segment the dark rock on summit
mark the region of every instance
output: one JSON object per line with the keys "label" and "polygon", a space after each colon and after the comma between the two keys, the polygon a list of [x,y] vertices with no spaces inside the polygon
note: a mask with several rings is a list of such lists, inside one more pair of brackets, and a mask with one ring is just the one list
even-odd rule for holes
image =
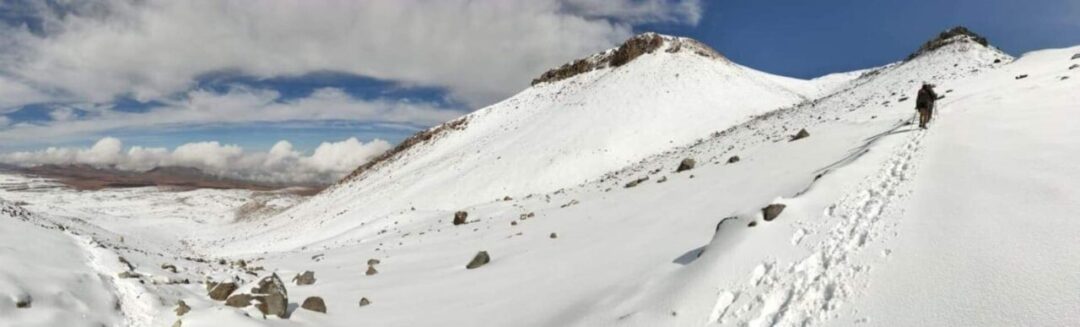
{"label": "dark rock on summit", "polygon": [[298,285],[309,285],[314,284],[316,280],[315,277],[314,272],[310,271],[304,271],[304,272],[295,276],[292,280]]}
{"label": "dark rock on summit", "polygon": [[955,37],[960,36],[966,36],[972,41],[983,46],[989,46],[988,40],[984,37],[977,34],[962,26],[957,26],[941,33],[937,37],[926,42],[914,53],[908,56],[907,60],[911,60],[921,55],[938,49],[955,42]]}
{"label": "dark rock on summit", "polygon": [[790,141],[795,141],[809,137],[811,135],[805,129],[801,129],[796,135],[792,136]]}
{"label": "dark rock on summit", "polygon": [[629,62],[646,53],[651,53],[663,45],[663,38],[659,35],[651,33],[647,33],[633,37],[624,43],[612,54],[610,62],[612,67],[619,67]]}
{"label": "dark rock on summit", "polygon": [[453,225],[459,225],[466,224],[466,220],[469,214],[465,211],[459,211],[455,213],[453,221]]}
{"label": "dark rock on summit", "polygon": [[238,287],[236,283],[232,282],[225,282],[216,285],[208,294],[211,299],[218,301],[223,301],[227,299]]}
{"label": "dark rock on summit", "polygon": [[467,269],[473,269],[478,268],[485,265],[490,262],[490,257],[486,251],[479,251],[474,257],[466,266]]}
{"label": "dark rock on summit", "polygon": [[313,297],[309,297],[305,299],[301,305],[301,308],[313,311],[322,313],[326,313],[326,308],[324,300],[320,297],[314,296]]}
{"label": "dark rock on summit", "polygon": [[764,221],[772,221],[781,214],[786,207],[786,205],[782,204],[770,204],[770,205],[762,209],[763,217]]}
{"label": "dark rock on summit", "polygon": [[676,172],[680,172],[690,170],[694,168],[696,164],[695,160],[691,158],[687,158],[683,160],[682,160],[676,170]]}

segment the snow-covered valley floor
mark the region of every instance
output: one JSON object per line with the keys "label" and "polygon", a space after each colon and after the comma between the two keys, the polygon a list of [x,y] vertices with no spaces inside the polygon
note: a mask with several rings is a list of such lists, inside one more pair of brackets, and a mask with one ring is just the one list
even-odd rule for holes
{"label": "snow-covered valley floor", "polygon": [[[1080,47],[1034,52],[1017,59],[973,44],[961,43],[918,58],[863,73],[829,95],[719,126],[687,144],[676,144],[609,173],[545,192],[513,193],[454,206],[422,204],[446,202],[456,190],[514,189],[515,180],[473,178],[401,187],[411,199],[385,198],[357,182],[305,200],[288,194],[229,190],[172,191],[149,188],[76,191],[33,177],[0,175],[0,326],[173,326],[285,326],[793,326],[816,325],[914,326],[920,325],[1061,326],[1080,323],[1080,252],[1070,250],[1080,244],[1080,189],[1071,184],[1080,177],[1075,161],[1080,149],[1080,69],[1069,69]],[[280,276],[288,291],[287,319],[264,315],[252,305],[235,309],[209,297],[206,282],[235,282],[243,294],[272,272]],[[935,82],[944,97],[929,131],[914,127],[911,96],[923,79]],[[312,295],[325,300],[325,314],[299,307]],[[465,268],[480,250],[490,255],[490,262],[476,269]],[[314,284],[291,281],[303,271],[314,271]],[[560,153],[520,146],[509,153]],[[687,157],[696,160],[693,169],[675,172]],[[765,207],[784,205],[777,217],[766,217]],[[457,211],[467,212],[466,224],[452,224]],[[466,171],[459,176],[482,176],[484,171]],[[178,316],[177,301],[191,310]],[[810,137],[791,140],[803,128]]]}

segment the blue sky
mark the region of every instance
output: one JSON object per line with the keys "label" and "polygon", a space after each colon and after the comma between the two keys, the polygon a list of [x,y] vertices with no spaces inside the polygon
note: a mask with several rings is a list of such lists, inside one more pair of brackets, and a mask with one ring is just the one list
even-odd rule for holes
{"label": "blue sky", "polygon": [[[297,151],[310,152],[321,144],[354,137],[365,143],[378,138],[394,143],[421,129],[509,96],[526,87],[529,80],[547,68],[614,45],[636,32],[651,31],[696,38],[710,45],[734,61],[767,72],[803,78],[870,67],[901,59],[935,34],[951,26],[964,25],[989,38],[993,44],[1014,55],[1034,49],[1080,44],[1080,0],[835,1],[565,0],[510,1],[356,2],[342,7],[314,0],[300,6],[281,1],[254,3],[239,1],[172,3],[152,8],[124,0],[91,0],[75,6],[50,0],[16,0],[0,4],[0,49],[0,110],[0,152],[31,151],[49,146],[90,146],[105,136],[117,137],[127,146],[172,148],[192,142],[216,141],[262,152],[287,139]],[[236,15],[245,17],[248,25],[231,24]]]}

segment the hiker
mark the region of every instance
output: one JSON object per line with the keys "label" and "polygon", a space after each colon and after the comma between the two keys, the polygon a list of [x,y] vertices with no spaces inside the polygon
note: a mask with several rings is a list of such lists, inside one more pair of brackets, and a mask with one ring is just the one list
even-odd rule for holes
{"label": "hiker", "polygon": [[924,83],[918,93],[916,103],[916,109],[919,113],[919,127],[923,129],[927,128],[927,124],[930,120],[932,115],[935,102],[939,98],[933,89],[933,85],[928,83]]}

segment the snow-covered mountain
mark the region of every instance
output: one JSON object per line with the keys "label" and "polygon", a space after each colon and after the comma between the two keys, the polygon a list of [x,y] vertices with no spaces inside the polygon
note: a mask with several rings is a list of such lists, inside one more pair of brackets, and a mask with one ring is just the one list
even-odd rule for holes
{"label": "snow-covered mountain", "polygon": [[[1014,60],[971,31],[955,28],[932,39],[906,59],[880,67],[807,81],[765,74],[737,65],[694,40],[650,34],[638,36],[619,47],[551,70],[515,97],[422,133],[335,186],[279,214],[268,213],[238,219],[232,210],[255,203],[283,209],[292,202],[250,198],[267,194],[205,190],[172,194],[151,188],[80,193],[22,177],[0,178],[0,196],[47,226],[60,226],[71,238],[51,236],[75,257],[82,250],[65,242],[102,244],[86,256],[101,262],[86,273],[111,275],[72,297],[89,303],[115,287],[120,311],[87,318],[88,323],[122,321],[154,325],[210,326],[214,325],[399,326],[553,326],[1064,325],[1080,320],[1076,309],[1080,255],[1068,250],[1080,233],[1078,189],[1064,182],[1080,177],[1071,157],[1078,152],[1080,47],[1034,52]],[[232,308],[209,298],[203,280],[235,283],[242,295],[273,271],[285,281],[306,270],[314,271],[314,284],[288,282],[287,321],[252,307]],[[13,312],[26,322],[27,312],[4,308],[5,296],[28,294],[45,307],[72,308],[50,304],[51,290],[27,286],[39,281],[0,267],[0,315]],[[924,82],[935,83],[942,98],[929,131],[912,127],[915,90]],[[296,308],[311,295],[325,300],[325,313]],[[466,267],[482,250],[488,257],[481,267]],[[0,250],[0,262],[29,260]],[[183,315],[172,312],[178,299],[191,310]],[[109,255],[120,255],[131,265],[116,265]],[[111,278],[126,271],[137,277]]]}

